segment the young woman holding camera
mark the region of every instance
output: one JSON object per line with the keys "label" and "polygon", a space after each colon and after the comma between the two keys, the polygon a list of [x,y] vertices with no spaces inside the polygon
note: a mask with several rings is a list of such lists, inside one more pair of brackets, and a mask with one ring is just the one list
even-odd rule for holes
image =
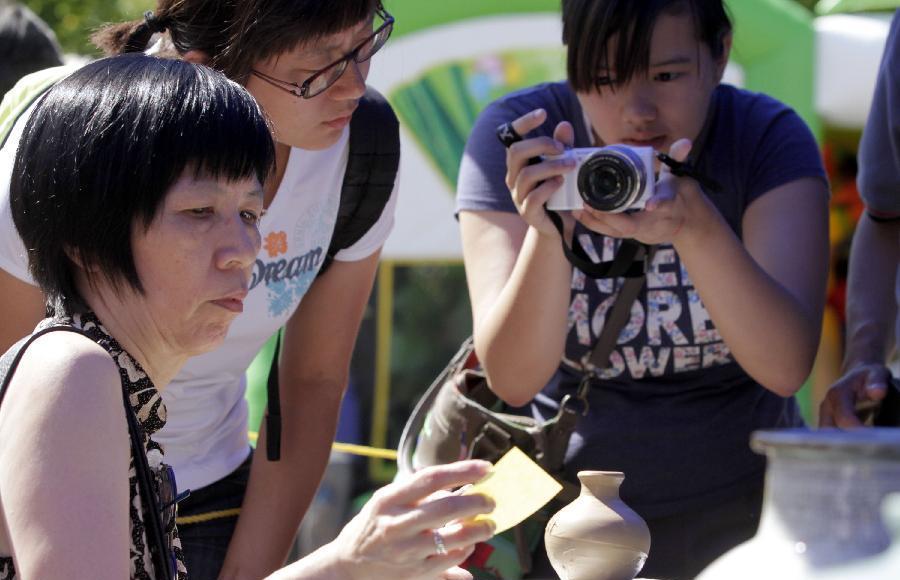
{"label": "young woman holding camera", "polygon": [[[721,0],[562,0],[563,38],[567,48],[568,82],[542,84],[507,96],[490,105],[478,120],[466,148],[459,179],[458,206],[478,355],[497,394],[521,412],[551,418],[566,395],[575,395],[584,376],[589,375],[588,406],[572,438],[565,466],[571,479],[582,469],[619,470],[626,473],[621,495],[649,524],[653,543],[642,577],[691,578],[715,557],[755,533],[761,499],[764,459],[751,453],[748,443],[752,430],[802,425],[793,396],[811,370],[817,348],[828,263],[828,186],[815,140],[804,123],[790,108],[769,97],[720,83],[732,43],[731,25]],[[592,279],[566,261],[558,232],[543,206],[567,181],[575,178],[573,157],[556,158],[568,147],[599,147],[613,144],[652,148],[681,163],[689,157],[699,179],[675,176],[668,166],[658,164],[655,192],[641,212],[609,213],[590,208],[562,213],[566,238],[577,238],[591,262],[611,261],[623,237],[657,247],[639,293],[606,368],[584,364],[622,285],[622,279]],[[504,122],[524,138],[505,150],[494,132]]]}

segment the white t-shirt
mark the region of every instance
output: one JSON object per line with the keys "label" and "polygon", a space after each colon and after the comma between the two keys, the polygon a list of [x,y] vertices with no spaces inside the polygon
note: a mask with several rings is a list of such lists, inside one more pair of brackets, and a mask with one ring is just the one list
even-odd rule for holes
{"label": "white t-shirt", "polygon": [[[162,394],[168,413],[166,426],[153,437],[163,446],[167,461],[175,469],[180,489],[197,489],[221,479],[239,466],[249,455],[245,371],[265,341],[290,318],[315,278],[329,245],[336,220],[342,183],[349,152],[349,129],[345,129],[339,141],[328,149],[317,151],[292,149],[286,170],[278,191],[260,224],[263,245],[254,267],[249,295],[244,301],[244,312],[233,322],[224,344],[214,351],[191,359]],[[0,268],[28,283],[34,283],[28,273],[25,250],[13,224],[9,202],[9,183],[17,144],[25,124],[26,114],[16,125],[0,155]],[[336,254],[335,259],[341,261],[358,261],[370,256],[382,246],[393,226],[398,186],[398,181],[380,218],[356,244]]]}

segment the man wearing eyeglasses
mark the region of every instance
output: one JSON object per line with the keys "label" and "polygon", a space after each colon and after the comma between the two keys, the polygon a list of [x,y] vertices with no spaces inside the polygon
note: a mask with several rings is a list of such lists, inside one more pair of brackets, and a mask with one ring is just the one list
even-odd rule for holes
{"label": "man wearing eyeglasses", "polygon": [[[275,175],[264,186],[266,212],[259,224],[262,242],[246,297],[223,345],[215,351],[190,360],[162,394],[167,410],[166,425],[156,436],[177,476],[179,488],[192,494],[178,506],[178,525],[192,579],[260,578],[280,567],[327,464],[355,340],[375,276],[381,247],[392,228],[398,187],[395,179],[386,203],[361,238],[334,254],[328,270],[321,273],[336,226],[350,150],[350,122],[364,95],[371,57],[384,45],[392,31],[393,19],[377,0],[237,0],[230,2],[203,0],[158,0],[156,9],[139,21],[110,26],[108,36],[99,33],[94,41],[109,54],[138,51],[166,54],[210,65],[245,85],[259,102],[269,120],[276,143]],[[249,429],[261,432],[252,464],[247,439],[246,369],[266,340],[284,327],[278,373],[281,397],[281,460],[266,460],[267,428],[250,424]],[[0,353],[42,318],[42,298],[31,282],[22,246],[6,214],[0,234]],[[17,122],[1,154],[11,158],[28,113]],[[11,171],[11,165],[0,168],[0,186]],[[10,211],[0,188],[0,214]]]}

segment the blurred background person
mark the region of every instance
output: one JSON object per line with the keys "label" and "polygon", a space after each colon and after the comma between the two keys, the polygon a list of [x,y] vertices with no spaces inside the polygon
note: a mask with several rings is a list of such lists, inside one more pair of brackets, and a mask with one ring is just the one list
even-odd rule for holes
{"label": "blurred background person", "polygon": [[41,69],[62,65],[63,61],[62,51],[51,28],[27,7],[19,3],[0,0],[0,75],[0,96],[4,95],[22,76]]}

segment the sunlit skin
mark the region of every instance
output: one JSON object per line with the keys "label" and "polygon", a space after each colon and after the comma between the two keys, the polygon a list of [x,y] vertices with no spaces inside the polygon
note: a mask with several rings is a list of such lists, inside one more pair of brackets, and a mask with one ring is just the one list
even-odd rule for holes
{"label": "sunlit skin", "polygon": [[189,354],[197,354],[211,350],[223,341],[230,324],[243,309],[242,302],[247,293],[252,265],[260,249],[261,241],[257,225],[262,212],[262,196],[259,181],[252,179],[230,182],[184,175],[171,188],[158,214],[145,233],[138,225],[132,235],[133,254],[138,274],[144,288],[145,309],[167,339]]}
{"label": "sunlit skin", "polygon": [[258,179],[246,179],[233,182],[194,176],[192,171],[186,171],[169,190],[148,228],[138,221],[133,225],[131,240],[133,260],[144,291],[140,293],[121,281],[116,289],[103,277],[93,276],[93,284],[87,283],[84,276],[76,274],[80,291],[89,305],[117,339],[145,368],[155,383],[166,384],[187,358],[217,348],[225,338],[230,324],[243,309],[253,263],[261,245],[258,222],[262,212],[263,193]]}
{"label": "sunlit skin", "polygon": [[[291,94],[253,75],[249,75],[246,86],[258,101],[272,122],[274,136],[279,148],[294,147],[311,150],[325,149],[336,143],[365,91],[365,83],[371,61],[357,63],[351,60],[340,79],[322,93],[308,100]],[[373,21],[369,19],[352,28],[273,56],[254,65],[255,70],[278,79],[301,83],[316,72],[348,53],[373,33]]]}
{"label": "sunlit skin", "polygon": [[[657,20],[651,40],[648,71],[634,75],[626,85],[616,85],[616,72],[607,70],[596,71],[599,90],[576,93],[600,143],[623,143],[634,146],[652,146],[656,151],[667,152],[674,142],[683,138],[694,140],[700,132],[707,114],[712,93],[721,80],[727,61],[727,48],[719,58],[714,58],[709,47],[695,38],[694,25],[689,15],[662,14]],[[609,43],[609,62],[615,62],[616,36]]]}

